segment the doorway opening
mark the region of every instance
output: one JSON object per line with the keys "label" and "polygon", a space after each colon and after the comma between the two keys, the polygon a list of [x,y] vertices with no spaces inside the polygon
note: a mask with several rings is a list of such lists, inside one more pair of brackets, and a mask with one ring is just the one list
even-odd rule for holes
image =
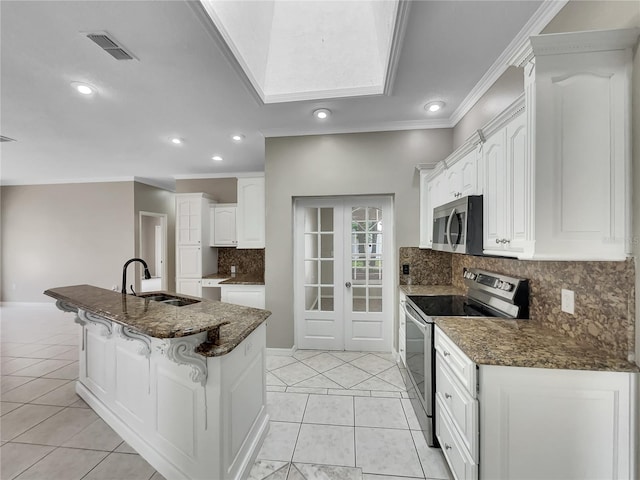
{"label": "doorway opening", "polygon": [[167,215],[157,213],[140,211],[139,214],[139,257],[147,262],[151,275],[151,279],[140,278],[140,283],[139,290],[143,292],[161,290],[166,290],[168,285],[167,278]]}

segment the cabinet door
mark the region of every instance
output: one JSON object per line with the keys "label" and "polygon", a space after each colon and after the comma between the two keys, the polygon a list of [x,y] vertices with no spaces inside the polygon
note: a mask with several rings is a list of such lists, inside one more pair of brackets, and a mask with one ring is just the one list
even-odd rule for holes
{"label": "cabinet door", "polygon": [[265,307],[265,292],[264,285],[221,285],[221,301],[238,305],[264,309]]}
{"label": "cabinet door", "polygon": [[406,316],[404,308],[406,301],[406,296],[403,292],[399,292],[398,319],[398,352],[403,364],[404,364],[406,368]]}
{"label": "cabinet door", "polygon": [[480,373],[480,478],[489,479],[617,479],[637,478],[633,472],[635,448],[634,429],[636,373],[588,371],[490,366],[480,366]]}
{"label": "cabinet door", "polygon": [[176,274],[177,278],[202,278],[202,262],[201,247],[197,246],[177,246],[177,270]]}
{"label": "cabinet door", "polygon": [[531,174],[528,169],[526,118],[523,113],[506,126],[506,160],[507,164],[509,200],[506,204],[507,210],[507,221],[505,227],[505,237],[508,241],[505,245],[505,249],[514,252],[522,252],[527,239],[530,210],[529,194],[530,196],[529,179]]}
{"label": "cabinet door", "polygon": [[214,240],[213,244],[217,246],[236,246],[236,207],[214,207]]}
{"label": "cabinet door", "polygon": [[459,160],[457,163],[446,169],[445,173],[446,181],[446,195],[444,203],[454,200],[462,195],[462,184],[461,171],[460,169],[461,165]]}
{"label": "cabinet door", "polygon": [[503,245],[502,241],[505,237],[505,231],[507,200],[504,145],[505,141],[505,130],[503,129],[488,138],[483,148],[485,175],[484,197],[483,201],[484,213],[484,251],[503,251]]}
{"label": "cabinet door", "polygon": [[420,171],[420,202],[419,206],[420,216],[420,239],[419,248],[432,248],[432,243],[431,239],[432,233],[432,226],[433,208],[431,192],[432,185],[428,178],[430,172],[424,171]]}
{"label": "cabinet door", "polygon": [[202,197],[191,197],[176,196],[176,220],[177,244],[182,245],[195,245],[201,243],[201,232],[202,222],[201,215]]}
{"label": "cabinet door", "polygon": [[473,195],[478,194],[477,165],[476,151],[474,149],[458,162],[459,165],[460,189],[461,196]]}
{"label": "cabinet door", "polygon": [[257,177],[255,178],[239,178],[237,187],[238,193],[237,218],[237,248],[265,248],[265,190],[263,177]]}
{"label": "cabinet door", "polygon": [[202,297],[202,287],[200,279],[182,279],[178,278],[176,282],[176,293],[198,297]]}

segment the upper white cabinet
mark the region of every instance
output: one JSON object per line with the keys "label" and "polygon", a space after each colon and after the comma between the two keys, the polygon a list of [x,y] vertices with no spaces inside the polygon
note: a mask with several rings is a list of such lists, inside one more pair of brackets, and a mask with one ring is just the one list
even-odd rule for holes
{"label": "upper white cabinet", "polygon": [[264,177],[244,177],[238,178],[237,191],[238,197],[236,223],[237,221],[237,248],[265,248],[265,186]]}
{"label": "upper white cabinet", "polygon": [[236,212],[237,208],[235,204],[216,204],[210,206],[210,246],[235,247],[237,243],[236,224]]}
{"label": "upper white cabinet", "polygon": [[482,193],[482,180],[478,149],[479,138],[476,134],[444,160],[436,165],[419,165],[420,175],[420,248],[432,248],[432,233],[433,209],[463,196],[474,195]]}
{"label": "upper white cabinet", "polygon": [[[202,239],[203,209],[208,207],[208,202],[204,199],[202,194],[178,194],[176,198],[176,243],[179,245],[196,245],[201,243]],[[206,205],[202,204],[206,201]]]}
{"label": "upper white cabinet", "polygon": [[482,147],[484,169],[483,228],[485,253],[508,256],[519,256],[524,252],[528,231],[527,227],[530,216],[530,206],[527,202],[529,189],[528,180],[531,174],[527,170],[527,139],[526,116],[524,112],[524,99],[522,97],[484,130],[491,132]]}
{"label": "upper white cabinet", "polygon": [[[521,237],[519,258],[547,260],[624,260],[630,252],[631,166],[631,132],[630,125],[632,49],[638,41],[639,29],[628,29],[531,36],[529,48],[521,52],[513,63],[525,67],[526,149],[516,168],[523,169],[524,181],[510,179],[517,208],[525,208],[525,216],[512,216],[513,235]],[[521,142],[523,137],[513,130],[507,142]],[[521,143],[514,146],[514,155],[520,155]],[[490,188],[492,180],[488,175],[486,189]]]}

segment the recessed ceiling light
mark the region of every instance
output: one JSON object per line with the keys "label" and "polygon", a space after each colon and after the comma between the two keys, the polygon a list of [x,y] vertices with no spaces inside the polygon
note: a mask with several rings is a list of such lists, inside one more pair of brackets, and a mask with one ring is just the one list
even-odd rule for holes
{"label": "recessed ceiling light", "polygon": [[240,134],[235,134],[231,137],[234,142],[241,142],[245,137],[244,135]]}
{"label": "recessed ceiling light", "polygon": [[321,108],[322,109],[318,109],[314,110],[313,114],[316,118],[320,120],[324,120],[328,118],[331,114],[331,112],[329,109]]}
{"label": "recessed ceiling light", "polygon": [[424,109],[428,111],[433,113],[438,111],[442,109],[445,105],[445,102],[441,101],[435,101],[427,103],[424,107]]}
{"label": "recessed ceiling light", "polygon": [[184,143],[184,141],[182,138],[176,137],[174,137],[170,139],[171,143],[175,145],[180,145]]}
{"label": "recessed ceiling light", "polygon": [[97,91],[94,87],[88,84],[80,82],[72,82],[71,84],[74,89],[81,94],[87,96],[89,96],[93,94]]}
{"label": "recessed ceiling light", "polygon": [[221,156],[217,155],[216,155],[212,157],[212,160],[217,161],[221,161],[224,159]]}

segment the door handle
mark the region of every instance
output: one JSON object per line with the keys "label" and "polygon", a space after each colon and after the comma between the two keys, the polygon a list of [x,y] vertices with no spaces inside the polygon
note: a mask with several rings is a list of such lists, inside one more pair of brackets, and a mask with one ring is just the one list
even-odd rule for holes
{"label": "door handle", "polygon": [[352,286],[351,281],[350,283],[349,281],[345,283],[345,285],[348,289],[349,288]]}

